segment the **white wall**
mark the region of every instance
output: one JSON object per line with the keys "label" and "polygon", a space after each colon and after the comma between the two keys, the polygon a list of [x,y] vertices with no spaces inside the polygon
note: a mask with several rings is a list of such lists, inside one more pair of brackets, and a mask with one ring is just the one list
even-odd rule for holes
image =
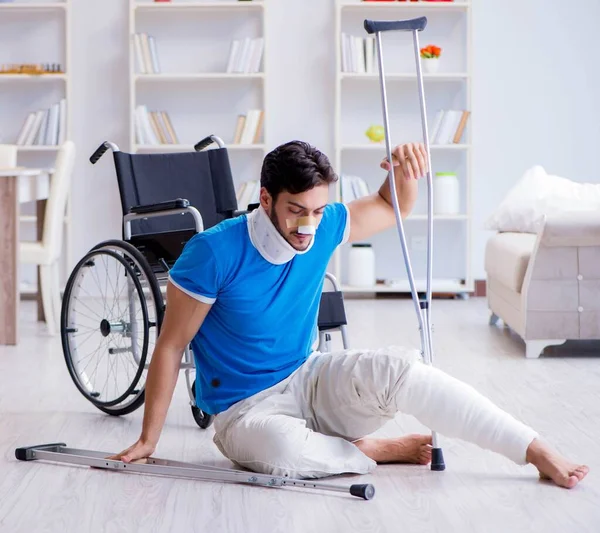
{"label": "white wall", "polygon": [[[595,0],[575,0],[568,2],[541,0],[505,0],[491,5],[483,0],[474,0],[474,74],[473,97],[474,168],[473,206],[474,215],[472,264],[476,278],[484,278],[483,254],[487,233],[481,229],[485,219],[528,166],[542,163],[550,172],[579,180],[599,181],[595,157],[600,143],[600,104],[596,96],[600,88],[600,75],[596,59],[595,27],[600,19],[600,3]],[[74,138],[79,150],[74,188],[74,229],[75,259],[98,240],[120,236],[120,211],[113,167],[109,157],[96,166],[89,165],[88,157],[100,142],[109,139],[127,148],[128,70],[127,48],[128,12],[126,0],[88,0],[73,3]],[[267,83],[269,102],[266,127],[268,146],[294,138],[301,138],[313,143],[333,157],[334,47],[333,0],[270,0],[268,28],[268,65],[271,75]]]}
{"label": "white wall", "polygon": [[597,157],[600,140],[600,68],[593,58],[597,39],[597,27],[600,20],[600,3],[596,0],[573,0],[569,2],[541,0],[504,0],[491,7],[481,0],[474,0],[474,64],[475,74],[473,98],[474,158],[474,223],[473,232],[474,242],[472,263],[476,278],[484,278],[483,253],[488,233],[480,229],[487,217],[527,167],[540,163],[548,172],[579,181],[600,182],[600,170]]}
{"label": "white wall", "polygon": [[110,157],[104,157],[96,166],[89,163],[89,157],[100,144],[107,140],[114,142],[124,150],[128,148],[128,134],[129,88],[128,79],[129,59],[127,54],[128,46],[128,2],[124,0],[88,0],[84,2],[72,1],[72,32],[73,118],[72,129],[78,152],[73,183],[73,253],[75,262],[92,246],[101,240],[121,237],[121,211],[114,167]]}

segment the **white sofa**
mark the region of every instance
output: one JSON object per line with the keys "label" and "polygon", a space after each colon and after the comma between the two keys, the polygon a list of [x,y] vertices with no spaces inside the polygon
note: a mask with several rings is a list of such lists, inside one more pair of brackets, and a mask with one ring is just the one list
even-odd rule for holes
{"label": "white sofa", "polygon": [[495,325],[499,318],[526,341],[526,358],[538,358],[546,346],[559,344],[572,339],[600,339],[600,211],[584,211],[580,212],[568,212],[546,217],[538,234],[524,233],[499,232],[488,241],[485,254],[485,268],[487,275],[487,298],[491,313],[490,324]]}

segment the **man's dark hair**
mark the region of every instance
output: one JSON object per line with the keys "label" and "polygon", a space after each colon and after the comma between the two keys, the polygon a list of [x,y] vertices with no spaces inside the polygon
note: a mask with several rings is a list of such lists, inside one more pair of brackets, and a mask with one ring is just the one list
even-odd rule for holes
{"label": "man's dark hair", "polygon": [[326,155],[306,142],[295,140],[279,146],[267,154],[263,162],[261,173],[261,187],[265,187],[271,195],[274,203],[281,191],[286,191],[292,194],[298,194],[309,190],[318,185],[331,183],[336,181],[337,177]]}

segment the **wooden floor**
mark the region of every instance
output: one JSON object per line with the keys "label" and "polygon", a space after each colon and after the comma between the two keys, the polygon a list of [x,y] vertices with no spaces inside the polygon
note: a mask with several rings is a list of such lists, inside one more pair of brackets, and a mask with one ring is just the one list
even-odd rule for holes
{"label": "wooden floor", "polygon": [[[374,500],[367,502],[341,494],[282,489],[270,489],[100,471],[78,466],[17,462],[13,456],[15,447],[58,441],[66,442],[69,446],[115,452],[133,443],[140,433],[142,410],[121,419],[105,416],[84,400],[72,383],[65,367],[59,338],[48,338],[42,324],[34,324],[35,308],[31,302],[21,306],[21,345],[0,348],[0,533],[37,532],[299,532],[509,532],[600,532],[600,350],[594,346],[572,346],[534,360],[525,360],[522,342],[502,327],[488,327],[485,299],[462,301],[434,301],[433,313],[436,366],[474,385],[503,408],[534,427],[558,449],[592,468],[585,482],[570,492],[539,481],[533,466],[518,467],[502,457],[456,440],[442,439],[448,469],[442,473],[431,472],[426,466],[381,465],[371,476],[337,478],[338,483],[372,482],[378,491]],[[416,320],[410,300],[356,300],[347,300],[352,346],[376,347],[397,343],[418,346]],[[189,410],[182,374],[156,456],[230,467],[213,444],[211,429],[203,431],[196,427]],[[378,433],[391,436],[425,429],[408,416],[400,415]]]}

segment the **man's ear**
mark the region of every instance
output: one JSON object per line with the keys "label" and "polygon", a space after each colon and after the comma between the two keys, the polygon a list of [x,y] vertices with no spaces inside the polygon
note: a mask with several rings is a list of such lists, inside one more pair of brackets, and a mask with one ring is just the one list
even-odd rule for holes
{"label": "man's ear", "polygon": [[265,187],[262,187],[260,191],[260,203],[264,210],[269,214],[273,204],[272,198],[270,194]]}

